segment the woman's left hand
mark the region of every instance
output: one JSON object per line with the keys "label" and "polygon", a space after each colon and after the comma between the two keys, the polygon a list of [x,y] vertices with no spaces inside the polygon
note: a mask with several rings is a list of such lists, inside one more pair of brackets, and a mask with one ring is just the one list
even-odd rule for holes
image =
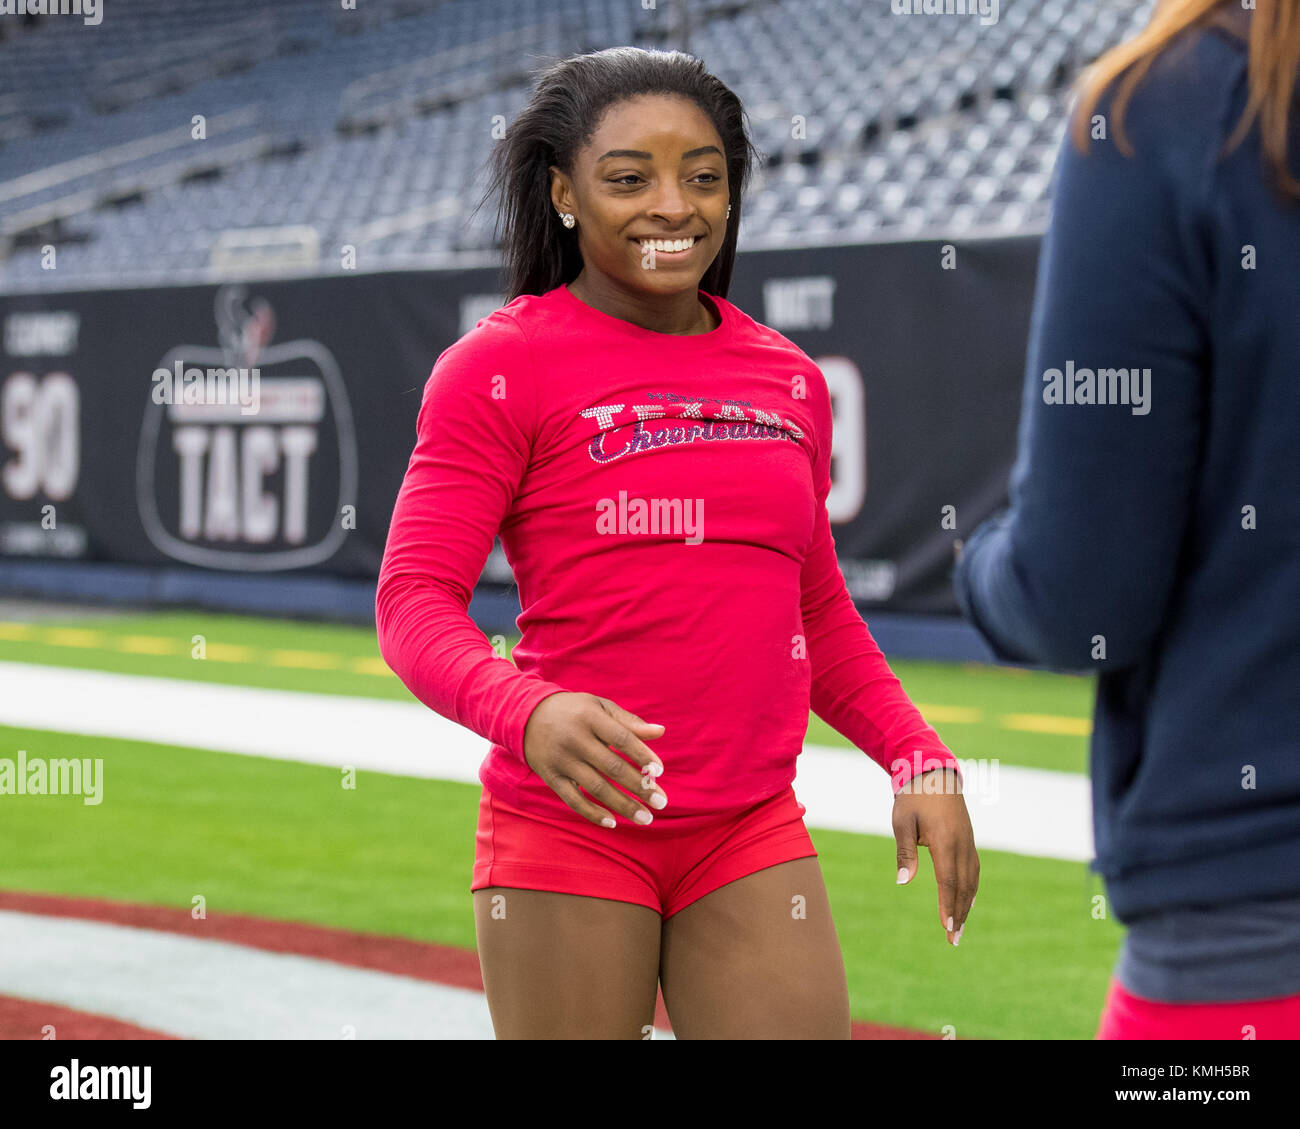
{"label": "woman's left hand", "polygon": [[938,889],[939,918],[951,944],[957,945],[978,888],[980,866],[972,829],[957,773],[948,767],[921,773],[902,785],[894,800],[892,823],[897,844],[898,884],[911,882],[918,868],[918,844],[930,848]]}

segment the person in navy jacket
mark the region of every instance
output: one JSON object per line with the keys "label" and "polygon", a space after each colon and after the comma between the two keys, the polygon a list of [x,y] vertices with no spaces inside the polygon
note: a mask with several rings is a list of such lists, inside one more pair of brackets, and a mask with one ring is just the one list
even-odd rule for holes
{"label": "person in navy jacket", "polygon": [[[1300,0],[1260,0],[1253,16],[1235,2],[1184,1],[1162,5],[1141,37],[1099,61],[1059,155],[1051,223],[1042,245],[1009,508],[983,523],[961,548],[954,579],[959,605],[1001,660],[1097,674],[1091,761],[1096,859],[1113,915],[1128,927],[1098,1037],[1300,1037],[1300,230],[1298,104],[1275,95],[1300,58]],[[1246,111],[1256,87],[1260,96],[1254,121]]]}

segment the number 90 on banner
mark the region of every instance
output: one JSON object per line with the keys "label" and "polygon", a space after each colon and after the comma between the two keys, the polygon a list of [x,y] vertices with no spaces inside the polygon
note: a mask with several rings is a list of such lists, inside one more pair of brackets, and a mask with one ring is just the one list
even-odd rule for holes
{"label": "number 90 on banner", "polygon": [[7,377],[0,392],[0,441],[9,455],[0,471],[0,482],[9,498],[19,501],[30,499],[39,494],[52,501],[63,501],[71,496],[77,485],[80,455],[79,414],[79,393],[75,382],[67,372],[53,372],[39,378],[28,372],[15,372]]}

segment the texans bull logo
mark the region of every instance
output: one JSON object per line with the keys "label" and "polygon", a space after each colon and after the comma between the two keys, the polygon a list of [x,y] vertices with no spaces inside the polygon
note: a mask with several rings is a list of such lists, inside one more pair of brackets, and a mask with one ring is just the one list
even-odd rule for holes
{"label": "texans bull logo", "polygon": [[350,406],[337,362],[321,342],[305,339],[270,345],[276,322],[271,305],[261,298],[246,304],[243,286],[225,286],[216,293],[217,346],[180,345],[169,351],[159,363],[145,412],[137,463],[137,499],[143,527],[154,546],[171,558],[210,569],[283,571],[321,563],[337,552],[346,534],[342,510],[355,503],[358,474],[357,444]]}

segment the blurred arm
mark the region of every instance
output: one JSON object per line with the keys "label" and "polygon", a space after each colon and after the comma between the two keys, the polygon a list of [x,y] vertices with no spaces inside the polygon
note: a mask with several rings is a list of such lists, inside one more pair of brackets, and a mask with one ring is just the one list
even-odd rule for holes
{"label": "blurred arm", "polygon": [[[1094,142],[1085,156],[1066,137],[1058,161],[1053,217],[1042,247],[1024,384],[1017,460],[1011,474],[1009,510],[984,523],[965,544],[954,579],[961,608],[1002,659],[1073,669],[1092,668],[1096,637],[1103,637],[1108,669],[1136,663],[1147,651],[1165,615],[1195,489],[1206,335],[1198,294],[1207,293],[1209,266],[1196,229],[1202,162],[1191,160],[1177,177],[1166,167],[1168,146],[1146,120],[1135,98],[1126,121],[1137,155],[1126,159],[1109,140]],[[1045,403],[1045,372],[1084,369],[1149,370],[1146,404]]]}

